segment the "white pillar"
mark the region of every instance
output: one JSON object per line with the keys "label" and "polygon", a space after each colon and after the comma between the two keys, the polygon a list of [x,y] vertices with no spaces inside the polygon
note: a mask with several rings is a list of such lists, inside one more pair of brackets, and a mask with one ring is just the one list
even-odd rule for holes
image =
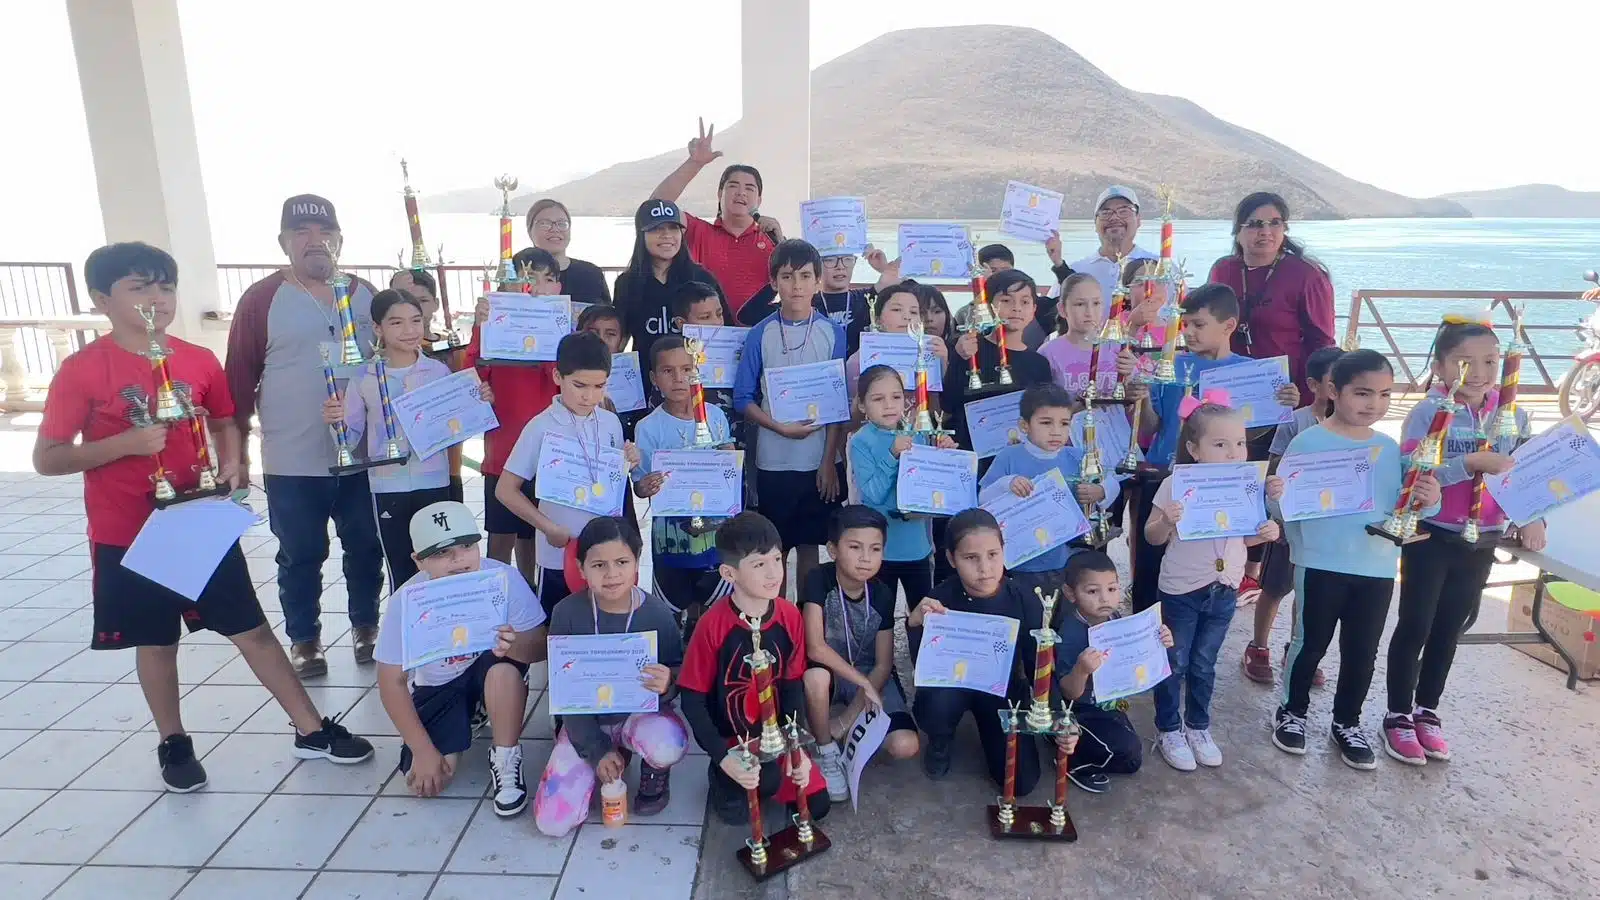
{"label": "white pillar", "polygon": [[741,144],[747,149],[744,158],[726,161],[747,163],[761,170],[764,185],[761,213],[782,221],[787,236],[800,237],[799,203],[810,198],[810,131],[809,0],[742,0],[741,44],[742,92]]}
{"label": "white pillar", "polygon": [[66,0],[107,241],[141,241],[165,248],[174,255],[180,270],[179,313],[170,330],[179,337],[215,347],[225,341],[225,331],[216,325],[201,335],[202,314],[221,309],[206,196],[202,178],[176,0]]}

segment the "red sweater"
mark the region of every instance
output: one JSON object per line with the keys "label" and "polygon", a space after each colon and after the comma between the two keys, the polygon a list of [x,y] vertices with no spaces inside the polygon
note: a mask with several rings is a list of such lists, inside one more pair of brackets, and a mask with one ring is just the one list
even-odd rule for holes
{"label": "red sweater", "polygon": [[1313,351],[1336,343],[1332,285],[1326,273],[1298,256],[1285,254],[1268,276],[1269,267],[1250,269],[1247,274],[1241,258],[1228,256],[1218,260],[1211,269],[1207,281],[1229,285],[1239,296],[1243,321],[1248,323],[1251,343],[1245,344],[1243,327],[1235,334],[1231,345],[1234,353],[1258,359],[1287,356],[1293,382],[1304,389],[1306,359]]}

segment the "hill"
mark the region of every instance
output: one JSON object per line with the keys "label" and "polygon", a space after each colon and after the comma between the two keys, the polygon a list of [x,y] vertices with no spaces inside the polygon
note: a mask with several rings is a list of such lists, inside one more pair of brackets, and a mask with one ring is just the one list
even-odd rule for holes
{"label": "hill", "polygon": [[[1005,181],[1016,177],[1063,191],[1068,216],[1082,217],[1106,183],[1125,183],[1151,197],[1156,184],[1171,183],[1177,194],[1176,212],[1185,217],[1229,217],[1236,201],[1251,191],[1268,188],[1284,195],[1300,218],[1466,216],[1468,211],[1448,198],[1415,200],[1350,179],[1264,136],[1220,120],[1186,99],[1128,91],[1062,43],[1036,30],[1005,26],[908,29],[886,34],[812,72],[812,195],[864,194],[872,216],[888,218],[936,217],[996,218]],[[540,193],[559,196],[577,214],[626,216],[683,157],[681,146],[661,155],[616,165]],[[682,198],[690,210],[714,210],[714,175],[699,177]],[[717,144],[729,160],[743,160],[741,124],[718,130]],[[518,197],[524,210],[533,195]]]}
{"label": "hill", "polygon": [[1466,208],[1473,216],[1523,218],[1600,218],[1600,192],[1575,192],[1556,185],[1544,184],[1528,184],[1496,189],[1445,194],[1440,198],[1457,203]]}

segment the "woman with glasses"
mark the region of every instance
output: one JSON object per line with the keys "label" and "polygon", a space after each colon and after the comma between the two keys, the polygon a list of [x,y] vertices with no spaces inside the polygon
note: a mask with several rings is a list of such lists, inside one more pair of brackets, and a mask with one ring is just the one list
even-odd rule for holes
{"label": "woman with glasses", "polygon": [[585,260],[569,258],[567,251],[571,236],[571,216],[563,203],[551,198],[543,198],[534,203],[527,213],[526,224],[528,235],[535,245],[554,256],[560,267],[559,279],[562,293],[570,296],[573,301],[590,304],[613,302],[603,271],[598,266]]}

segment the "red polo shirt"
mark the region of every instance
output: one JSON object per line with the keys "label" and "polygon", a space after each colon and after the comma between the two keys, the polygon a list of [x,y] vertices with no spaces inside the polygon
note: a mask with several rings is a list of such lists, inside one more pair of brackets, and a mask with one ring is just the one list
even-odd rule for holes
{"label": "red polo shirt", "polygon": [[755,221],[740,235],[733,235],[724,227],[720,216],[712,223],[689,214],[687,218],[687,237],[691,258],[715,276],[723,288],[730,308],[736,316],[743,305],[757,292],[770,283],[769,261],[775,246],[769,235],[761,231]]}

